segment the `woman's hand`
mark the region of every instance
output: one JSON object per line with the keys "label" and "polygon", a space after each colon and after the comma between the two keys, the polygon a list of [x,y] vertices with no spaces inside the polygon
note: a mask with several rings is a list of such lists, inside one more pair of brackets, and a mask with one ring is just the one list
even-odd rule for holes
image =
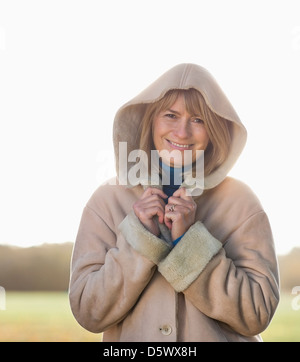
{"label": "woman's hand", "polygon": [[188,195],[186,188],[180,188],[175,191],[173,195],[168,199],[168,203],[165,207],[164,221],[166,225],[171,231],[172,239],[175,240],[184,234],[195,221],[197,206],[192,197]]}
{"label": "woman's hand", "polygon": [[157,236],[158,236],[160,232],[157,224],[153,218],[157,214],[159,223],[164,223],[165,207],[165,203],[163,198],[167,198],[167,195],[161,190],[157,188],[153,188],[149,187],[145,191],[141,197],[138,201],[134,203],[133,208],[136,215],[139,219],[142,224],[152,233]]}

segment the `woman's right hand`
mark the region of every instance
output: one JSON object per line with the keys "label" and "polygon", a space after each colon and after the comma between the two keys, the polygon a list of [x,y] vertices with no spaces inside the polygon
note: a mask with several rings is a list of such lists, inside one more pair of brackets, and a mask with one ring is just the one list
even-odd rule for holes
{"label": "woman's right hand", "polygon": [[142,224],[152,233],[157,236],[158,236],[160,232],[157,224],[153,218],[157,214],[159,223],[164,223],[165,205],[164,198],[167,198],[167,196],[161,189],[155,188],[150,187],[145,190],[143,194],[139,200],[133,204],[133,209],[136,215],[139,219]]}

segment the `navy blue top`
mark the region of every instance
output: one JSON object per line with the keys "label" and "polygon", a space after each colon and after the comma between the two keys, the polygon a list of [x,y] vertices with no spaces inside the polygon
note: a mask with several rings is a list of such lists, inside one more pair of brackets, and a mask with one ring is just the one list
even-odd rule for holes
{"label": "navy blue top", "polygon": [[[180,180],[177,180],[177,174],[175,180],[175,170],[173,167],[169,167],[169,170],[170,180],[169,184],[163,185],[163,190],[168,196],[168,197],[172,196],[175,191],[179,188],[182,182],[177,182]],[[176,175],[178,171],[176,169]],[[166,201],[168,200],[167,198]]]}
{"label": "navy blue top", "polygon": [[[163,172],[166,179],[164,183],[164,178],[162,179],[163,183],[163,192],[169,197],[164,200],[167,204],[168,198],[173,195],[174,192],[179,188],[182,183],[182,168],[177,168],[171,167],[166,165],[160,161],[160,163]],[[175,246],[180,240],[183,236],[184,234],[180,236],[180,237],[173,241],[173,245]]]}

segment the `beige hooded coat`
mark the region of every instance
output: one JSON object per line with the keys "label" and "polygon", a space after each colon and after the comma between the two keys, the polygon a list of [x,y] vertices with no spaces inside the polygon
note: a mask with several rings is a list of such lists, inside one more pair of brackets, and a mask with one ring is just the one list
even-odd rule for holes
{"label": "beige hooded coat", "polygon": [[139,148],[139,126],[146,104],[159,99],[170,89],[183,89],[194,88],[201,92],[207,104],[214,112],[233,123],[233,139],[228,157],[225,162],[205,179],[204,193],[194,199],[197,204],[196,222],[190,227],[176,246],[172,246],[170,234],[166,227],[160,226],[161,238],[154,236],[143,226],[133,212],[132,206],[142,195],[144,187],[140,185],[132,187],[107,183],[99,187],[89,200],[84,210],[73,252],[69,295],[71,307],[77,321],[85,328],[93,332],[103,332],[103,341],[261,341],[259,334],[269,325],[279,301],[279,285],[277,263],[269,221],[259,201],[250,188],[243,183],[227,176],[229,171],[242,151],[246,141],[246,131],[233,108],[212,76],[202,67],[192,64],[181,64],[168,71],[135,98],[120,108],[115,117],[113,134],[117,166],[119,161],[118,142],[127,142],[129,152]]}

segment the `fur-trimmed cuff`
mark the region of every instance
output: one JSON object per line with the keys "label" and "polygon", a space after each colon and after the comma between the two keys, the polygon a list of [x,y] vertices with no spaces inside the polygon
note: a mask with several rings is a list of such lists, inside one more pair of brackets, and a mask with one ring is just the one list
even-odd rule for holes
{"label": "fur-trimmed cuff", "polygon": [[172,248],[172,245],[166,241],[163,240],[154,235],[145,228],[132,210],[119,225],[119,229],[122,233],[128,243],[138,252],[156,264],[158,264],[169,253]]}
{"label": "fur-trimmed cuff", "polygon": [[222,246],[221,242],[213,237],[201,222],[198,221],[192,225],[179,242],[166,257],[163,261],[158,264],[158,269],[160,272],[173,287],[178,292],[182,292],[191,285],[194,280],[198,277],[209,262],[218,252]]}

